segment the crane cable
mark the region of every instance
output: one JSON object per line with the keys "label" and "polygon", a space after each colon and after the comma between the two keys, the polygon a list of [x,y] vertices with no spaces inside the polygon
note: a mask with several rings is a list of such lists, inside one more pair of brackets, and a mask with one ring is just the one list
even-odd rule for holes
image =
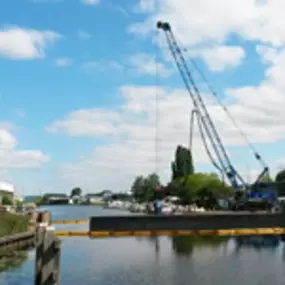
{"label": "crane cable", "polygon": [[198,128],[199,128],[200,133],[203,144],[207,154],[213,165],[223,176],[223,171],[222,169],[215,160],[211,152],[207,143],[206,136],[202,126],[202,122],[203,118],[200,116],[199,112],[195,111],[191,114],[196,114]]}
{"label": "crane cable", "polygon": [[[203,144],[207,154],[213,165],[223,176],[223,171],[222,169],[215,160],[213,156],[207,143],[205,132],[204,133],[202,121],[203,119],[200,114],[197,110],[192,110],[190,125],[189,147],[190,151],[191,150],[192,142],[192,134],[194,126],[193,123],[194,123],[195,113],[196,115],[197,123],[201,138]],[[158,55],[159,51],[158,48],[158,44],[157,44],[156,45],[155,56],[155,61],[156,65],[155,70],[155,81],[156,91],[155,102],[156,100],[155,106],[156,112],[155,117],[156,123],[155,154],[156,152],[155,169],[157,173],[158,163],[158,116],[159,118],[158,109],[158,91],[157,89],[159,81],[158,66]],[[155,40],[157,41],[155,42],[158,43],[158,32],[157,30]]]}
{"label": "crane cable", "polygon": [[[266,164],[258,153],[256,149],[247,136],[241,129],[234,118],[231,114],[226,106],[225,106],[220,98],[215,91],[213,87],[207,79],[200,68],[198,66],[194,60],[194,59],[189,56],[190,60],[190,62],[199,75],[206,85],[209,90],[212,94],[217,100],[217,101],[221,107],[225,112],[232,122],[232,123],[237,130],[248,146],[253,153],[255,158],[264,166],[262,167],[266,167]],[[188,53],[188,49],[187,48],[183,48],[183,50],[187,53]],[[177,38],[177,40],[180,44],[182,46],[180,41]]]}
{"label": "crane cable", "polygon": [[[223,177],[223,170],[215,160],[213,156],[207,143],[205,132],[204,133],[202,121],[203,119],[200,114],[197,110],[192,110],[190,125],[189,147],[190,151],[191,150],[192,142],[192,134],[194,126],[194,122],[195,114],[196,114],[198,128],[201,136],[201,139],[207,154],[214,167],[220,172]],[[158,105],[159,101],[158,96],[158,85],[159,81],[158,66],[158,56],[159,52],[158,45],[158,31],[156,31],[155,38],[156,43],[155,54],[155,64],[156,62],[155,71],[155,84],[156,88],[155,101],[155,122],[156,128],[155,126],[156,131],[155,138],[155,171],[157,174],[158,168],[158,116],[159,118]]]}
{"label": "crane cable", "polygon": [[212,94],[217,100],[219,104],[225,112],[232,122],[232,123],[237,130],[243,138],[247,144],[248,146],[254,154],[255,158],[259,161],[264,165],[265,165],[264,161],[261,158],[253,144],[250,141],[247,136],[241,129],[234,118],[231,114],[226,106],[225,106],[220,98],[214,90],[212,86],[203,73],[196,63],[193,59],[190,59],[191,64],[192,64],[200,76],[207,86],[209,90]]}
{"label": "crane cable", "polygon": [[158,106],[159,101],[158,88],[159,80],[158,57],[159,53],[158,44],[158,32],[156,29],[155,39],[156,43],[155,44],[155,173],[158,174],[158,154],[159,150],[158,133],[158,123],[159,113]]}
{"label": "crane cable", "polygon": [[220,105],[224,110],[227,114],[228,116],[231,120],[233,124],[239,132],[251,149],[255,154],[256,151],[254,147],[246,135],[240,128],[233,117],[230,113],[226,106],[223,103],[220,98],[214,90],[212,86],[196,63],[193,59],[190,59],[190,61],[199,74],[202,79],[205,83],[212,94],[217,100]]}

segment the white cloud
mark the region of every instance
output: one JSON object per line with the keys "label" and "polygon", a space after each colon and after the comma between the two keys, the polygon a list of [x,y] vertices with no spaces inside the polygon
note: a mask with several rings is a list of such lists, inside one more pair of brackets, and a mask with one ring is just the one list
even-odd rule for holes
{"label": "white cloud", "polygon": [[155,8],[155,0],[139,0],[137,5],[136,5],[134,10],[136,11],[134,12],[147,13],[154,12]]}
{"label": "white cloud", "polygon": [[78,30],[77,32],[77,36],[81,39],[86,40],[90,39],[92,36],[91,34],[83,30]]}
{"label": "white cloud", "polygon": [[[88,188],[96,184],[99,188],[112,187],[116,189],[120,187],[127,188],[135,175],[150,173],[156,170],[155,165],[156,156],[155,151],[156,125],[158,132],[158,144],[159,148],[158,159],[158,171],[165,183],[169,178],[169,163],[173,157],[173,153],[177,144],[188,145],[189,131],[189,114],[193,104],[184,89],[160,89],[150,86],[125,86],[120,89],[125,103],[112,110],[97,109],[81,110],[68,114],[65,118],[54,123],[49,129],[54,132],[61,132],[75,136],[88,136],[96,138],[109,139],[109,144],[97,147],[90,157],[84,158],[78,162],[63,167],[64,177],[68,180]],[[253,143],[271,143],[285,138],[285,118],[282,114],[281,110],[285,104],[285,92],[277,91],[267,83],[273,78],[269,76],[266,81],[259,86],[240,89],[229,89],[227,94],[232,98],[231,103],[227,107],[241,128]],[[234,146],[245,145],[244,141],[220,107],[206,94],[202,94],[208,105],[209,112],[215,124],[222,139],[226,146]],[[195,131],[194,152],[194,164],[209,163],[208,159],[202,144],[196,127]],[[156,120],[155,96],[158,95],[158,119]],[[267,72],[272,75],[271,68]],[[95,179],[93,173],[97,174]]]}
{"label": "white cloud", "polygon": [[226,46],[220,45],[222,46],[219,46],[208,48],[197,50],[190,51],[190,54],[197,56],[200,56],[206,63],[209,69],[215,72],[222,71],[226,69],[239,66],[242,62],[245,56],[245,52],[243,48],[238,46]]}
{"label": "white cloud", "polygon": [[[237,35],[242,39],[271,45],[275,47],[281,47],[285,45],[285,32],[283,28],[285,21],[281,11],[284,9],[284,0],[278,0],[268,1],[242,0],[237,2],[225,0],[219,0],[215,1],[207,0],[202,0],[198,2],[193,0],[156,0],[156,9],[146,9],[146,15],[143,21],[131,24],[128,30],[132,33],[141,36],[154,35],[157,21],[167,21],[169,22],[180,45],[184,48],[199,50],[200,55],[206,62],[209,67],[213,71],[219,71],[224,68],[234,67],[240,64],[244,56],[243,52],[240,48],[230,49],[225,46],[230,36]],[[140,10],[144,12],[144,5]]]}
{"label": "white cloud", "polygon": [[131,17],[131,16],[127,8],[125,8],[120,2],[118,6],[113,3],[110,2],[109,5],[110,7],[118,12],[123,15],[127,17]]}
{"label": "white cloud", "polygon": [[15,147],[17,147],[18,143],[15,137],[10,133],[8,129],[2,127],[0,130],[0,169],[4,169],[23,168],[35,168],[41,166],[41,164],[48,161],[49,157],[38,150],[19,150]]}
{"label": "white cloud", "polygon": [[[259,3],[253,0],[242,0],[237,2],[225,0],[202,0],[198,2],[193,0],[157,0],[157,10],[140,9],[144,13],[150,12],[142,23],[136,23],[129,28],[131,32],[141,35],[153,35],[157,20],[168,20],[172,26],[177,37],[190,52],[196,51],[205,61],[210,68],[215,71],[239,65],[244,57],[244,49],[240,46],[227,46],[228,36],[236,34],[243,40],[258,41],[257,51],[263,62],[267,64],[264,80],[258,84],[225,90],[227,106],[229,111],[252,142],[270,146],[271,143],[282,142],[285,138],[285,119],[283,115],[285,103],[285,86],[283,76],[285,69],[285,33],[282,27],[285,22],[282,12],[285,5],[284,1],[276,0]],[[87,136],[108,141],[108,144],[97,146],[89,157],[83,157],[76,163],[64,165],[62,169],[66,181],[91,190],[96,185],[97,189],[106,188],[128,188],[134,176],[158,170],[165,183],[169,178],[170,164],[176,144],[188,145],[189,125],[189,115],[192,105],[184,89],[163,88],[158,89],[152,86],[123,86],[121,92],[124,102],[113,109],[99,109],[79,110],[68,115],[50,126],[49,130],[55,133],[59,132],[74,136]],[[226,146],[241,146],[245,143],[222,110],[207,94],[203,94],[212,118],[222,139]],[[209,163],[196,130],[193,150],[195,163]],[[156,169],[156,158],[156,125],[158,137],[158,165]],[[242,165],[248,158],[247,152],[237,163]],[[155,102],[158,95],[158,118],[156,121]],[[251,173],[258,173],[253,166]],[[250,77],[253,71],[247,71]]]}
{"label": "white cloud", "polygon": [[64,67],[69,66],[73,64],[73,60],[69,58],[60,58],[56,60],[56,65],[60,67]]}
{"label": "white cloud", "polygon": [[100,0],[81,0],[81,2],[87,5],[98,5],[100,2]]}
{"label": "white cloud", "polygon": [[67,134],[73,136],[87,136],[102,137],[106,135],[114,135],[117,129],[113,126],[120,120],[120,116],[115,112],[102,109],[92,109],[90,110],[82,110],[76,111],[66,116],[65,120],[57,121],[47,129],[52,133],[57,133],[58,131],[63,129],[66,130]]}
{"label": "white cloud", "polygon": [[124,66],[116,61],[112,60],[108,61],[101,62],[93,61],[85,62],[82,66],[83,70],[87,73],[91,74],[101,72],[109,72],[110,70],[121,71],[124,69]]}
{"label": "white cloud", "polygon": [[171,24],[175,32],[186,45],[194,45],[211,41],[222,43],[227,37],[233,33],[238,34],[247,39],[260,41],[266,43],[270,43],[274,45],[280,45],[285,43],[285,32],[283,26],[285,21],[282,12],[284,8],[284,1],[278,0],[259,2],[252,0],[243,0],[236,2],[224,0],[210,1],[212,0],[202,0],[198,2],[193,0],[157,0],[157,9],[142,22],[133,24],[130,31],[140,34],[147,34],[154,30],[157,20],[167,21]]}
{"label": "white cloud", "polygon": [[156,61],[155,55],[151,55],[142,53],[141,54],[137,54],[132,56],[129,58],[129,62],[130,68],[136,70],[134,71],[140,74],[151,75],[156,75],[156,73],[160,76],[166,77],[170,75],[171,74],[171,70],[167,68],[166,67],[163,63]]}
{"label": "white cloud", "polygon": [[54,42],[59,39],[60,35],[53,31],[42,31],[30,29],[26,29],[19,27],[8,27],[0,29],[0,57],[8,58],[13,59],[28,59],[41,58],[45,57],[45,52],[47,47]]}
{"label": "white cloud", "polygon": [[121,62],[113,60],[105,61],[95,61],[85,62],[83,65],[83,70],[88,73],[107,72],[111,70],[122,72],[123,71],[127,73],[131,76],[136,75],[148,75],[152,76],[156,75],[163,77],[167,77],[173,73],[171,69],[165,66],[162,62],[156,61],[155,55],[142,53],[132,55],[127,58],[121,60]]}

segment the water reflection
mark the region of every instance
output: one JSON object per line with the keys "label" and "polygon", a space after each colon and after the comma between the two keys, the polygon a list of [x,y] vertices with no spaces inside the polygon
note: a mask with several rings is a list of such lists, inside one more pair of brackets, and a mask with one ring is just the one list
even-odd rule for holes
{"label": "water reflection", "polygon": [[270,236],[266,235],[260,235],[258,236],[239,236],[234,238],[236,245],[236,249],[238,252],[242,248],[251,248],[260,251],[264,249],[276,250],[279,246],[281,242],[281,237],[277,235]]}
{"label": "water reflection", "polygon": [[23,264],[27,261],[29,252],[28,250],[24,250],[24,251],[11,252],[4,254],[1,255],[0,262],[0,273],[2,273],[8,270],[21,268]]}
{"label": "water reflection", "polygon": [[[116,285],[131,285],[135,284],[146,285],[182,285],[186,284],[201,285],[239,285],[243,284],[254,285],[268,284],[275,285],[284,284],[285,272],[282,257],[284,247],[281,241],[276,241],[276,237],[269,241],[267,235],[258,241],[248,237],[243,238],[209,236],[203,237],[151,237],[92,239],[75,237],[62,238],[61,275],[61,285],[93,284]],[[57,206],[53,211],[53,219],[85,219],[89,216],[119,214],[115,211],[86,206],[86,207],[71,206],[65,207]],[[28,285],[33,284],[35,263],[34,258],[29,255],[26,263],[19,269],[8,271],[0,277],[0,285]],[[64,225],[58,226],[58,230],[64,229],[87,230],[87,225]],[[269,248],[278,248],[273,253]]]}
{"label": "water reflection", "polygon": [[213,236],[178,236],[176,237],[172,237],[172,249],[179,255],[191,255],[193,252],[194,248],[204,247],[213,248],[218,247],[224,243],[225,243],[230,239],[229,237]]}
{"label": "water reflection", "polygon": [[[232,252],[237,255],[240,254],[241,249],[251,249],[258,252],[266,250],[275,251],[278,249],[284,240],[284,236],[272,235],[259,235],[255,236],[239,236],[235,237],[215,236],[182,236],[170,237],[171,245],[172,250],[178,255],[183,256],[191,256],[194,250],[198,248],[209,248],[213,249],[223,247],[226,251],[231,241],[232,247]],[[148,242],[154,249],[155,254],[158,258],[161,248],[160,239],[159,237],[150,237],[146,238],[137,238],[137,241]],[[283,246],[284,252],[284,262],[285,260],[285,246]]]}

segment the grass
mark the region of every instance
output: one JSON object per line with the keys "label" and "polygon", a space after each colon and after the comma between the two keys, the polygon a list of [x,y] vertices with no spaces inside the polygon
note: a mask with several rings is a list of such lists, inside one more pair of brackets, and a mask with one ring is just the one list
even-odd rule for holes
{"label": "grass", "polygon": [[0,213],[0,237],[8,236],[11,235],[28,231],[29,225],[29,219],[27,216],[19,215],[8,213]]}

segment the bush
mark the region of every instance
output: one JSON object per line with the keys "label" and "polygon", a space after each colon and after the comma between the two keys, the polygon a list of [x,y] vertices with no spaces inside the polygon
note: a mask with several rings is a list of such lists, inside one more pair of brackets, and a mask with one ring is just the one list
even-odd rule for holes
{"label": "bush", "polygon": [[5,195],[2,199],[2,204],[8,206],[14,205],[13,204],[13,200],[10,198],[6,196]]}
{"label": "bush", "polygon": [[194,174],[182,179],[179,179],[178,182],[181,183],[181,188],[179,192],[179,195],[182,201],[187,204],[196,203],[197,205],[205,207],[207,209],[212,209],[218,207],[218,200],[232,196],[234,192],[233,189],[220,180],[218,176],[212,173],[196,173]]}
{"label": "bush", "polygon": [[21,215],[17,215],[9,213],[0,213],[0,237],[6,236],[28,231],[29,225],[29,217]]}

